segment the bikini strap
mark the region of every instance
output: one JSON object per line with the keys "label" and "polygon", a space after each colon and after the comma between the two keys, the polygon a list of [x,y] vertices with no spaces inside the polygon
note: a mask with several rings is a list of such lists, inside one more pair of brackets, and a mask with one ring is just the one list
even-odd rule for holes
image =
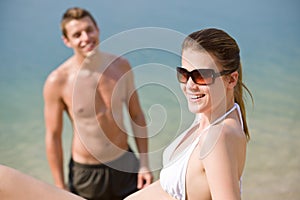
{"label": "bikini strap", "polygon": [[217,119],[210,125],[212,125],[216,124],[225,119],[234,109],[238,108],[238,104],[235,103],[233,107],[223,115],[221,116]]}
{"label": "bikini strap", "polygon": [[241,125],[242,129],[243,131],[244,129],[243,121],[242,114],[240,108],[240,107],[236,102],[235,105],[237,109],[240,120]]}

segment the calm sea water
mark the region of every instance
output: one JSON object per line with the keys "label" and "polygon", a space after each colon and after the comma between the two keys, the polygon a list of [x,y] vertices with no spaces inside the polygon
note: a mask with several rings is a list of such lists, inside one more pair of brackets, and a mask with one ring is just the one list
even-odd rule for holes
{"label": "calm sea water", "polygon": [[[191,123],[193,117],[187,110],[186,104],[175,78],[174,67],[180,63],[179,50],[182,36],[196,30],[207,27],[216,27],[226,30],[237,40],[240,46],[243,63],[245,82],[254,95],[254,107],[248,98],[248,121],[252,137],[249,143],[247,161],[243,179],[243,199],[297,199],[300,195],[299,189],[300,175],[300,134],[300,111],[299,102],[300,96],[299,77],[300,73],[299,2],[293,0],[283,1],[254,1],[243,3],[236,0],[203,2],[195,0],[191,1],[152,1],[147,3],[140,1],[99,2],[66,1],[62,2],[57,0],[42,3],[36,0],[22,1],[14,0],[10,1],[1,1],[0,5],[2,22],[0,28],[1,37],[0,56],[0,163],[13,167],[52,184],[52,179],[45,155],[42,88],[45,79],[50,72],[73,53],[60,41],[59,23],[62,13],[70,6],[81,6],[87,8],[95,15],[101,29],[101,38],[104,50],[118,52],[129,59],[133,67],[141,101],[149,125],[151,160],[151,166],[155,170],[161,166],[159,157],[163,149],[182,130]],[[64,144],[66,162],[68,161],[71,135],[71,126],[65,117]]]}

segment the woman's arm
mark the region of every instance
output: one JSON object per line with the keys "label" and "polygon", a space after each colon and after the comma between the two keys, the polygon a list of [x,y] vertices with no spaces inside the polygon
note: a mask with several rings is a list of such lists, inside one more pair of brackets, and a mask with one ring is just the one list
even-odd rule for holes
{"label": "woman's arm", "polygon": [[240,173],[240,166],[241,154],[244,150],[245,140],[229,129],[223,128],[222,132],[219,137],[217,142],[213,149],[208,156],[203,159],[203,162],[212,198],[212,199],[217,200],[229,199],[233,200],[237,200],[241,199],[240,189],[239,185]]}
{"label": "woman's arm", "polygon": [[176,200],[173,198],[167,193],[163,190],[160,184],[160,181],[158,180],[147,187],[125,198],[125,200],[154,200],[152,199],[159,200]]}
{"label": "woman's arm", "polygon": [[18,171],[14,169],[1,165],[0,166],[0,199],[12,200],[21,199],[34,200],[38,199],[51,200],[82,200],[84,199],[71,193],[36,179],[32,177]]}

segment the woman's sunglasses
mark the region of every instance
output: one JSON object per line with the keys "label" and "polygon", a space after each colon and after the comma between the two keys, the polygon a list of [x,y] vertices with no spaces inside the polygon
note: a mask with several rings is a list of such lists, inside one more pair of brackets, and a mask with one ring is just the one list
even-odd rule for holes
{"label": "woman's sunglasses", "polygon": [[232,72],[236,71],[236,69],[232,70],[225,70],[218,73],[217,73],[212,69],[196,69],[190,72],[186,70],[187,69],[181,67],[177,67],[177,77],[179,82],[182,83],[187,83],[188,79],[191,77],[194,83],[198,84],[199,85],[209,85],[214,83],[215,79],[216,78],[220,76],[231,74]]}

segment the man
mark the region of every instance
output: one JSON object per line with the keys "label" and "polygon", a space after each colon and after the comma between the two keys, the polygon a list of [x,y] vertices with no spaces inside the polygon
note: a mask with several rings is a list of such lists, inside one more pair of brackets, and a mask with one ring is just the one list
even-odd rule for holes
{"label": "man", "polygon": [[[62,38],[65,45],[73,49],[74,54],[49,75],[44,86],[44,96],[45,106],[44,110],[46,129],[46,148],[47,156],[55,184],[59,188],[68,189],[72,192],[88,199],[122,199],[131,193],[150,184],[152,180],[152,175],[148,167],[147,146],[147,133],[145,120],[134,85],[133,76],[130,65],[126,59],[100,51],[97,48],[100,42],[99,37],[100,32],[95,20],[88,11],[80,8],[71,8],[66,11],[61,22]],[[63,127],[63,111],[66,111],[71,121],[73,128],[73,135],[71,151],[72,155],[69,166],[69,188],[65,185],[63,167],[62,131]],[[131,120],[132,128],[139,153],[139,162],[127,143],[128,136],[123,123],[123,107],[125,103]]]}

